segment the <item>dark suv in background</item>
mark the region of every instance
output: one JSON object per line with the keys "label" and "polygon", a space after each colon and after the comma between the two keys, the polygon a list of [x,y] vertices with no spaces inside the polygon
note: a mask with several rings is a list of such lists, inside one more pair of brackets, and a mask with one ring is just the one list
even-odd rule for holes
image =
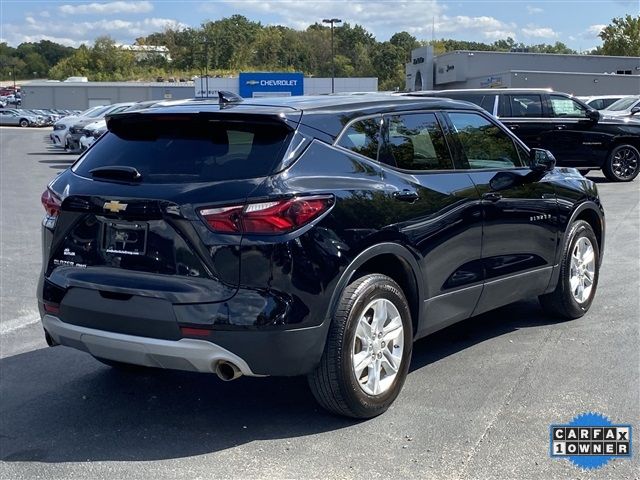
{"label": "dark suv in background", "polygon": [[354,417],[372,417],[385,411],[399,393],[408,372],[413,341],[459,321],[518,300],[537,296],[548,313],[564,318],[578,318],[588,311],[596,291],[605,233],[603,212],[594,183],[572,169],[557,168],[549,151],[530,149],[484,111],[469,103],[443,99],[375,95],[307,97],[229,102],[190,101],[114,115],[107,120],[108,130],[75,164],[51,182],[43,195],[43,268],[38,289],[39,306],[48,343],[81,349],[114,368],[136,365],[214,373],[226,381],[242,375],[307,375],[314,395],[327,410]]}
{"label": "dark suv in background", "polygon": [[424,92],[413,92],[408,95],[450,98],[474,103],[495,116],[531,148],[550,149],[560,165],[578,168],[583,174],[592,169],[601,169],[610,181],[632,181],[640,172],[640,118],[615,118],[588,106],[573,96],[545,89],[506,89],[447,90]]}

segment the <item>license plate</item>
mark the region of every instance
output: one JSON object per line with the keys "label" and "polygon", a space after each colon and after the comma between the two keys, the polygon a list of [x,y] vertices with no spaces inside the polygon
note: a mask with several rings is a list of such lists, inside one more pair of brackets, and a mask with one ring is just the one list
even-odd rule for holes
{"label": "license plate", "polygon": [[122,255],[144,255],[146,251],[148,229],[148,225],[144,223],[124,223],[109,221],[104,224],[103,249],[106,253]]}

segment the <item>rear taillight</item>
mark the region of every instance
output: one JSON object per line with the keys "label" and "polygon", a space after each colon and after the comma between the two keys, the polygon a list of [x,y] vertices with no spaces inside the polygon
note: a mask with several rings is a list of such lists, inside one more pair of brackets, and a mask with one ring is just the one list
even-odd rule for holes
{"label": "rear taillight", "polygon": [[43,193],[41,197],[41,201],[44,208],[48,216],[54,217],[58,215],[60,209],[61,201],[57,195],[52,191],[48,187]]}
{"label": "rear taillight", "polygon": [[212,230],[221,233],[275,234],[287,233],[303,226],[316,218],[329,209],[335,203],[332,195],[320,196],[298,197],[274,201],[248,204],[244,206],[240,205],[201,209],[200,214]]}

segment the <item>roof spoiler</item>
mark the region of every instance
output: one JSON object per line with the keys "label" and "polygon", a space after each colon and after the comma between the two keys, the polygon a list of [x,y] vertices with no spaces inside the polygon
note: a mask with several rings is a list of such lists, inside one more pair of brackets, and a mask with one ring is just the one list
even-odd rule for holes
{"label": "roof spoiler", "polygon": [[[225,105],[231,103],[241,103],[244,99],[239,95],[229,91],[221,90],[209,90],[208,92],[197,92],[204,94],[200,96],[196,96],[194,100],[209,100],[213,99],[217,96],[220,104]],[[203,95],[207,93],[207,96]]]}

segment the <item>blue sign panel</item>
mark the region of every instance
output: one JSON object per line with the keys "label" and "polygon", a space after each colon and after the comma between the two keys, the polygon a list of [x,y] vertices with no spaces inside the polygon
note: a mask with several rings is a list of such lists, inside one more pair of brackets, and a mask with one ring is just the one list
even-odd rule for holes
{"label": "blue sign panel", "polygon": [[251,72],[249,73],[240,73],[239,78],[239,95],[246,98],[265,96],[298,96],[304,94],[304,77],[302,73],[284,73],[280,72],[264,73]]}

